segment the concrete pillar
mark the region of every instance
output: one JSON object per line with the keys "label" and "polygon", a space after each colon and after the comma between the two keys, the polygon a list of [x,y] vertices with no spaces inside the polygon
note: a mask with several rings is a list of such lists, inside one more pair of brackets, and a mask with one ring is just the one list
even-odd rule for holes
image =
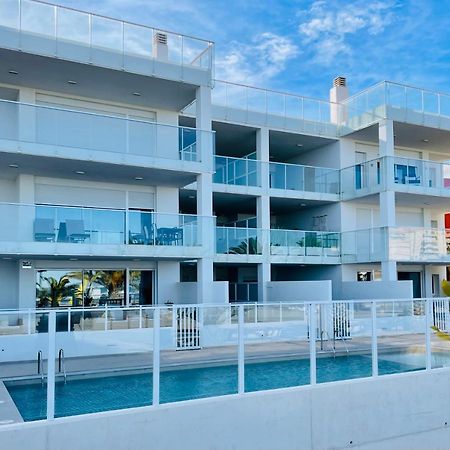
{"label": "concrete pillar", "polygon": [[267,283],[271,281],[271,264],[268,262],[264,262],[259,264],[258,265],[258,302],[267,302],[268,300]]}
{"label": "concrete pillar", "polygon": [[[380,226],[383,227],[396,227],[395,192],[392,190],[394,182],[394,163],[393,159],[394,153],[394,132],[393,121],[388,119],[383,119],[379,124],[379,157],[387,157],[381,162],[384,167],[383,173],[385,177],[384,184],[386,190],[380,193],[379,199],[380,205]],[[389,260],[389,229],[385,228],[385,260],[381,262],[382,270],[382,280],[394,281],[397,280],[397,265],[395,261]]]}
{"label": "concrete pillar", "polygon": [[156,304],[162,305],[168,302],[177,303],[179,302],[178,293],[178,284],[180,280],[180,271],[179,262],[175,261],[158,261],[157,266],[157,287]]}
{"label": "concrete pillar", "polygon": [[[261,186],[263,191],[262,196],[257,197],[257,226],[261,231],[260,243],[265,260],[269,257],[270,251],[270,208],[269,185],[270,140],[269,128],[261,128],[257,130],[256,141],[256,149],[257,159],[261,161]],[[258,264],[258,302],[267,302],[267,284],[271,278],[271,266],[269,262],[265,261],[264,263]]]}
{"label": "concrete pillar", "polygon": [[[197,150],[200,154],[204,167],[205,172],[201,174],[197,177],[197,214],[201,216],[199,226],[200,234],[205,251],[205,256],[197,261],[197,299],[198,303],[209,303],[213,301],[213,259],[215,252],[215,220],[211,218],[213,213],[212,196],[212,173],[214,165],[214,148],[210,133],[201,132],[198,136],[197,143]],[[197,88],[196,97],[196,125],[199,130],[209,131],[212,129],[211,102],[211,89],[204,86]]]}
{"label": "concrete pillar", "polygon": [[383,158],[381,162],[381,171],[383,179],[381,180],[386,190],[393,189],[394,181],[394,135],[393,120],[383,119],[379,124],[379,156]]}
{"label": "concrete pillar", "polygon": [[384,258],[381,263],[382,269],[382,279],[388,281],[393,281],[397,280],[397,271],[396,262],[390,259],[390,248],[389,229],[396,226],[395,196],[395,192],[391,191],[384,191],[379,194],[380,210],[380,225],[384,234],[385,241],[385,253]]}

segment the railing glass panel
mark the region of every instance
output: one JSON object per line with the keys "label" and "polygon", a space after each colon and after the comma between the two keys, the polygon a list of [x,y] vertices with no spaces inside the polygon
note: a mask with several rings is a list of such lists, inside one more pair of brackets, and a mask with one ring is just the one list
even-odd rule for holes
{"label": "railing glass panel", "polygon": [[340,257],[340,233],[334,232],[321,232],[273,229],[270,232],[270,251],[271,255],[302,256]]}
{"label": "railing glass panel", "polygon": [[67,148],[119,153],[148,157],[154,157],[188,161],[201,161],[201,156],[197,150],[197,144],[200,140],[214,152],[214,133],[190,128],[159,124],[154,122],[101,114],[84,112],[53,107],[34,105],[0,100],[0,139]]}
{"label": "railing glass panel", "polygon": [[216,252],[219,254],[244,255],[256,255],[262,253],[262,230],[254,228],[224,227],[218,226],[216,229]]}
{"label": "railing glass panel", "polygon": [[[149,69],[149,63],[156,61],[210,70],[212,66],[213,43],[195,38],[101,16],[60,6],[53,5],[31,0],[3,0],[0,9],[0,41],[4,46],[47,56],[56,57],[103,66],[146,73]],[[159,39],[161,34],[165,37]]]}
{"label": "railing glass panel", "polygon": [[5,242],[18,243],[36,242],[82,244],[137,245],[176,246],[193,247],[204,245],[205,241],[204,237],[214,229],[214,218],[191,215],[156,213],[152,212],[103,209],[38,205],[8,204],[0,204],[0,215],[4,218],[1,225],[0,241]]}
{"label": "railing glass panel", "polygon": [[294,164],[274,163],[270,163],[269,167],[270,187],[276,189],[290,190],[311,192],[335,194],[339,194],[339,170],[317,167],[298,165]]}
{"label": "railing glass panel", "polygon": [[215,173],[213,179],[214,184],[215,183],[244,186],[261,186],[261,162],[257,160],[245,158],[236,158],[221,156],[215,156]]}

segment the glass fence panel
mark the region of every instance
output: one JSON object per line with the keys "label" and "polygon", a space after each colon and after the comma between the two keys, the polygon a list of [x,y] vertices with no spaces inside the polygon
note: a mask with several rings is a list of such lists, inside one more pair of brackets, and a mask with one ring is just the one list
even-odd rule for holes
{"label": "glass fence panel", "polygon": [[425,335],[426,330],[425,303],[421,300],[409,301],[395,301],[377,302],[376,307],[376,311],[378,350],[378,373],[381,375],[424,369],[426,364],[425,345],[426,340]]}
{"label": "glass fence panel", "polygon": [[429,304],[431,320],[430,319],[431,334],[431,368],[450,367],[450,298],[440,298],[438,299],[432,299]]}
{"label": "glass fence panel", "polygon": [[261,162],[253,159],[245,158],[235,158],[219,156],[215,156],[215,173],[212,180],[216,183],[246,186],[260,186],[261,172]]}
{"label": "glass fence panel", "polygon": [[[176,305],[174,309],[175,320],[173,334],[175,342],[171,346],[164,349],[161,354],[161,403],[224,395],[237,393],[237,323],[231,321],[232,311],[230,305],[220,306],[206,306],[202,309],[197,305]],[[195,349],[197,351],[178,351]]]}
{"label": "glass fence panel", "polygon": [[371,302],[333,302],[329,304],[317,305],[317,330],[316,334],[317,376],[317,382],[319,383],[366,377],[370,377],[372,373],[372,350],[371,339],[372,333]]}
{"label": "glass fence panel", "polygon": [[10,396],[3,396],[2,413],[2,424],[19,423],[23,421],[32,421],[46,418],[47,406],[47,384],[49,337],[47,332],[48,328],[48,312],[42,312],[38,314],[33,310],[27,311],[0,312],[0,346],[2,350],[2,355],[0,365],[0,380]]}
{"label": "glass fence panel", "polygon": [[289,305],[275,304],[257,305],[257,320],[252,317],[245,317],[244,333],[245,351],[245,391],[248,392],[304,385],[309,384],[310,376],[308,332],[306,305],[296,304]]}

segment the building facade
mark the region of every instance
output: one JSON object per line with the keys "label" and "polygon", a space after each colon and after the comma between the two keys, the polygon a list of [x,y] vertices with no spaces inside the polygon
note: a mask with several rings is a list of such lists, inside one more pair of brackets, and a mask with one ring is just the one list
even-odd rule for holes
{"label": "building facade", "polygon": [[175,303],[220,303],[438,296],[450,256],[445,221],[450,192],[449,140],[450,136],[450,96],[384,81],[349,98],[345,78],[337,77],[326,101],[214,80],[214,43],[32,0],[13,0],[0,5],[0,308],[33,308],[37,306],[145,305]]}

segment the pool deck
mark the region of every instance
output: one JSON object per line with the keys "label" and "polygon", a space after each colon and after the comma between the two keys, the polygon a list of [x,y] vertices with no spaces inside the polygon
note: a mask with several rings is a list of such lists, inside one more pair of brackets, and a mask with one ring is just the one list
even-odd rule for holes
{"label": "pool deck", "polygon": [[0,381],[0,425],[19,423],[23,422],[22,418],[7,390],[3,382]]}
{"label": "pool deck", "polygon": [[[161,351],[161,370],[167,370],[184,369],[197,367],[230,364],[237,364],[237,346],[229,346],[213,347],[182,351],[166,350]],[[138,353],[71,358],[66,355],[65,362],[67,374],[78,374],[118,370],[148,369],[152,367],[152,352]],[[245,344],[245,357],[246,363],[274,360],[278,359],[309,358],[309,341],[288,341]],[[320,341],[316,343],[317,358],[326,357],[343,356],[347,354],[360,354],[371,355],[371,344],[370,337],[351,338],[345,341],[337,340],[333,352],[332,341],[323,341],[324,352],[320,350]],[[378,354],[394,352],[425,353],[425,342],[424,335],[409,335],[386,336],[378,338]],[[37,377],[35,360],[15,363],[3,363],[0,367],[0,378],[5,379],[11,379]],[[440,341],[433,344],[433,351],[450,352],[450,343]]]}

